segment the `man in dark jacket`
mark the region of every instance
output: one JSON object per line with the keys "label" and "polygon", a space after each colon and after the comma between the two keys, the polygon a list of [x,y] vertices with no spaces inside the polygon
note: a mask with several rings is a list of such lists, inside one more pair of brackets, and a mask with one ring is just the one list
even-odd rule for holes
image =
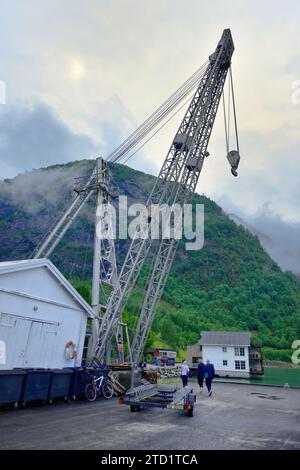
{"label": "man in dark jacket", "polygon": [[197,378],[200,389],[200,394],[203,390],[203,384],[204,378],[205,364],[200,360],[199,360],[197,372]]}
{"label": "man in dark jacket", "polygon": [[212,382],[215,376],[215,372],[214,365],[210,363],[210,362],[208,359],[204,369],[204,374],[206,386],[208,391],[208,395],[211,396],[212,394]]}

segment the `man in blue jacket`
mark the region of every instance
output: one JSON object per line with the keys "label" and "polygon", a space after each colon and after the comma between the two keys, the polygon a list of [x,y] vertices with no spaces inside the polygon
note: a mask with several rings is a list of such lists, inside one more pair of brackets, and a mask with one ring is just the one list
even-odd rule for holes
{"label": "man in blue jacket", "polygon": [[199,359],[197,373],[197,378],[200,389],[200,394],[203,390],[203,384],[204,378],[205,364],[200,360]]}
{"label": "man in blue jacket", "polygon": [[215,371],[214,366],[208,359],[204,369],[204,373],[205,381],[208,392],[208,396],[211,396],[212,394],[212,382],[215,376]]}

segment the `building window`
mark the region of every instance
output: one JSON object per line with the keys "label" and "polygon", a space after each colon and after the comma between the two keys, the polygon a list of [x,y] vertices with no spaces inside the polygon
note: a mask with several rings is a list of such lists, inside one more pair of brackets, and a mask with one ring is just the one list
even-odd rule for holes
{"label": "building window", "polygon": [[228,361],[227,360],[223,360],[223,366],[227,366],[228,365]]}
{"label": "building window", "polygon": [[225,346],[222,347],[222,352],[226,353],[227,351],[227,347]]}
{"label": "building window", "polygon": [[237,360],[239,361],[235,361],[235,369],[238,370],[246,370],[246,361],[241,361]]}
{"label": "building window", "polygon": [[245,356],[245,348],[243,347],[236,347],[235,346],[234,351],[235,356]]}

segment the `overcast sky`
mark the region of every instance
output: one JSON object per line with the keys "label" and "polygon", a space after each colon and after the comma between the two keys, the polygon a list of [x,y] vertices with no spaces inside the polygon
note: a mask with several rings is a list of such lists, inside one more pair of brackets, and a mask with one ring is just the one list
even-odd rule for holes
{"label": "overcast sky", "polygon": [[[0,0],[0,79],[6,84],[6,104],[0,104],[0,148],[1,178],[11,177],[20,172],[45,165],[100,155],[105,156],[206,60],[215,47],[224,28],[231,28],[236,49],[232,61],[237,107],[241,155],[239,178],[232,178],[225,156],[225,143],[221,108],[209,147],[211,157],[207,159],[197,190],[213,198],[227,210],[251,217],[266,212],[282,219],[285,223],[300,222],[299,200],[300,192],[299,178],[300,170],[299,146],[300,104],[292,103],[293,83],[300,79],[300,2],[295,0],[226,1],[178,0],[58,0]],[[129,163],[134,167],[157,175],[178,124],[180,116]]]}

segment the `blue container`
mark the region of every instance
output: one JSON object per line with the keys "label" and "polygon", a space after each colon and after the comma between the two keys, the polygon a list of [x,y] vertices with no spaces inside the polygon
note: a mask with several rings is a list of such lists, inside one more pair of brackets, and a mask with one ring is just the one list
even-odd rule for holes
{"label": "blue container", "polygon": [[13,403],[17,404],[20,400],[25,376],[26,372],[25,371],[11,370],[0,370],[0,405],[5,404]]}
{"label": "blue container", "polygon": [[49,389],[48,397],[50,400],[62,397],[66,399],[69,397],[70,388],[72,375],[73,375],[73,369],[55,369],[50,372],[52,372]]}
{"label": "blue container", "polygon": [[23,387],[22,395],[21,400],[24,402],[29,401],[42,400],[46,400],[48,397],[49,388],[52,374],[51,370],[41,370],[27,369]]}
{"label": "blue container", "polygon": [[73,368],[73,373],[71,381],[70,393],[70,397],[75,400],[79,399],[84,398],[85,394],[85,389],[88,379],[89,375],[85,368]]}

